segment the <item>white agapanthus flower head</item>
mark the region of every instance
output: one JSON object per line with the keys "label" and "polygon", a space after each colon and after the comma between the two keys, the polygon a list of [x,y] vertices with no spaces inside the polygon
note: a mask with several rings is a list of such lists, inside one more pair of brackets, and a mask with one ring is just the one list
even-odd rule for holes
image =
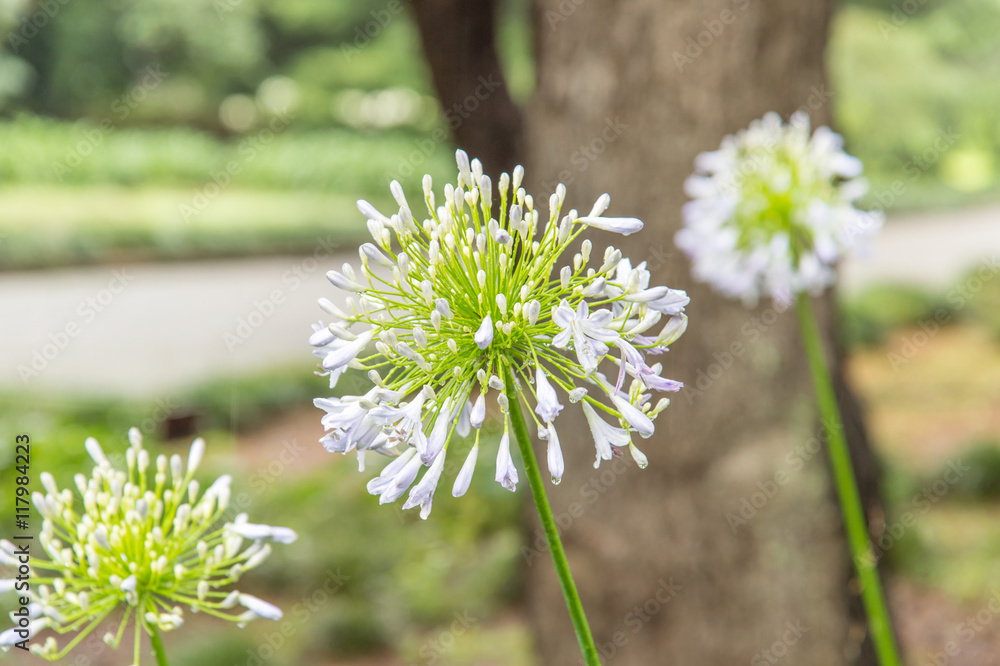
{"label": "white agapanthus flower head", "polygon": [[798,111],[785,125],[776,113],[769,113],[737,134],[725,137],[719,150],[702,153],[695,159],[695,172],[684,185],[691,200],[683,208],[684,227],[676,234],[676,245],[691,258],[694,278],[708,283],[727,296],[741,299],[748,305],[755,305],[762,294],[788,304],[795,293],[807,291],[815,294],[834,282],[834,265],[843,252],[882,227],[882,213],[864,212],[854,206],[868,187],[861,177],[862,163],[842,150],[842,137],[823,126],[811,133],[808,115]]}
{"label": "white agapanthus flower head", "polygon": [[[0,647],[6,650],[48,627],[59,634],[72,633],[76,636],[61,650],[53,636],[42,645],[31,645],[31,651],[49,660],[59,660],[114,612],[122,611],[118,631],[104,635],[104,642],[117,649],[131,619],[135,622],[136,649],[133,664],[139,664],[139,630],[172,630],[182,625],[184,608],[243,624],[259,617],[276,620],[283,614],[276,606],[252,596],[227,589],[247,571],[258,567],[272,552],[268,542],[291,543],[298,537],[292,529],[248,523],[246,513],[229,519],[230,475],[223,475],[202,492],[194,474],[205,450],[205,441],[197,438],[191,446],[186,467],[180,455],[151,457],[143,447],[141,434],[135,427],[129,431],[130,446],[126,451],[127,471],[115,470],[96,440],[89,438],[84,446],[96,464],[89,479],[80,473],[74,477],[78,498],[68,489],[59,490],[53,477],[45,471],[40,477],[45,492],[33,492],[32,501],[43,518],[39,541],[49,559],[31,555],[27,592],[31,602],[29,609],[32,618],[27,628],[17,626],[0,633]],[[0,566],[9,565],[23,571],[16,546],[5,540],[0,541]],[[0,580],[0,591],[10,588],[16,580]]]}
{"label": "white agapanthus flower head", "polygon": [[[393,458],[367,486],[385,504],[409,493],[403,508],[420,506],[423,519],[428,516],[449,447],[456,437],[474,436],[473,444],[452,488],[456,497],[467,492],[479,455],[479,435],[487,414],[487,399],[495,399],[504,415],[510,407],[506,390],[511,379],[546,444],[550,478],[558,484],[565,465],[555,423],[567,399],[586,404],[599,464],[627,446],[642,467],[646,459],[633,442],[634,432],[645,438],[653,434],[653,420],[670,402],[651,403],[652,391],[677,391],[682,384],[660,376],[661,365],[647,363],[647,355],[661,353],[686,330],[686,293],[651,284],[644,262],[634,267],[618,250],[608,246],[602,257],[592,257],[592,241],[577,239],[589,227],[626,234],[642,229],[638,219],[604,217],[611,198],[603,194],[586,215],[562,211],[567,190],[561,184],[550,198],[545,216],[522,187],[523,168],[501,175],[495,185],[478,162],[457,151],[458,184],[446,184],[439,200],[429,176],[422,178],[426,218],[418,219],[395,180],[390,186],[399,210],[387,217],[365,201],[358,202],[374,241],[360,247],[360,271],[348,265],[327,275],[334,285],[350,293],[345,312],[324,298],[319,305],[336,319],[331,325],[316,324],[310,341],[333,388],[347,367],[366,371],[374,386],[363,395],[316,399],[315,404],[325,410],[323,446],[332,452],[357,452],[362,470],[366,452],[374,451]],[[496,458],[496,481],[513,492],[519,477],[510,453],[509,420],[504,416],[504,432]],[[614,371],[608,378],[598,368],[605,360]],[[572,257],[569,265],[557,266],[563,254]]]}

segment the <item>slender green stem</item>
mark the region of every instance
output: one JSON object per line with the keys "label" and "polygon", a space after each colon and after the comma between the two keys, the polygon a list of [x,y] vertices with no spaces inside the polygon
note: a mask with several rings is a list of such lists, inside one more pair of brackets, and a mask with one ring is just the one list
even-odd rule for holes
{"label": "slender green stem", "polygon": [[528,429],[521,407],[513,373],[508,366],[505,378],[505,391],[509,404],[509,411],[514,434],[520,449],[528,481],[541,521],[560,583],[580,646],[586,666],[600,666],[600,660],[570,568],[545,491],[544,483],[532,445]]}
{"label": "slender green stem", "polygon": [[169,666],[158,628],[155,624],[147,624],[148,631],[153,649],[156,657],[158,666]]}
{"label": "slender green stem", "polygon": [[796,308],[806,353],[813,378],[816,395],[826,435],[834,480],[841,506],[849,545],[860,583],[862,599],[877,656],[882,666],[899,666],[901,661],[869,536],[863,508],[842,426],[838,405],[826,363],[822,344],[809,295],[801,292],[797,297]]}

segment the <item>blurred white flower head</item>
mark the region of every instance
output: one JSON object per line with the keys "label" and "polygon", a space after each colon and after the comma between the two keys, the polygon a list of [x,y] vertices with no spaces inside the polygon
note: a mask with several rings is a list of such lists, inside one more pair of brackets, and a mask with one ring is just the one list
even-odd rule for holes
{"label": "blurred white flower head", "polygon": [[[60,650],[53,636],[40,645],[31,645],[31,651],[48,660],[59,660],[101,623],[114,615],[122,618],[116,632],[104,635],[104,641],[116,649],[131,619],[135,621],[136,651],[133,663],[139,664],[139,630],[172,630],[182,625],[184,608],[243,624],[255,618],[281,619],[281,610],[265,601],[226,588],[239,580],[243,573],[260,565],[272,551],[268,542],[291,543],[298,537],[291,529],[249,523],[244,513],[227,522],[231,476],[223,475],[202,492],[194,474],[204,454],[205,442],[199,438],[192,443],[186,467],[180,455],[151,457],[143,447],[139,430],[129,430],[130,447],[126,450],[127,472],[114,469],[97,441],[89,437],[84,446],[96,464],[90,478],[78,473],[74,479],[78,498],[68,489],[60,490],[51,474],[44,472],[39,476],[45,492],[33,492],[32,501],[43,518],[39,540],[49,559],[31,556],[29,587],[20,594],[29,594],[32,620],[26,630],[29,636],[49,627],[59,634],[74,633],[74,638]],[[0,541],[0,564],[21,568],[17,548],[7,540]],[[17,626],[0,634],[0,646],[5,650],[27,638]],[[0,591],[11,586],[16,580],[0,581]]]}
{"label": "blurred white flower head", "polygon": [[[627,447],[641,467],[647,459],[632,443],[633,432],[648,438],[653,432],[653,420],[670,402],[663,398],[653,405],[651,391],[678,391],[682,384],[662,377],[660,364],[648,365],[647,355],[662,353],[686,329],[686,293],[650,283],[644,262],[634,267],[612,246],[594,260],[591,241],[577,239],[589,227],[628,235],[643,228],[638,219],[604,217],[611,198],[603,194],[586,215],[562,211],[567,189],[561,184],[549,198],[545,216],[522,187],[523,168],[502,174],[495,185],[478,162],[457,151],[458,183],[445,185],[440,200],[428,175],[422,179],[425,219],[417,219],[397,181],[390,188],[399,210],[387,217],[365,201],[358,202],[374,242],[360,246],[360,271],[348,264],[327,276],[335,286],[350,293],[345,311],[323,298],[319,303],[336,321],[315,326],[310,341],[333,388],[347,367],[366,371],[374,385],[366,394],[316,399],[327,434],[321,441],[328,451],[357,452],[362,470],[366,452],[375,451],[393,459],[367,487],[382,503],[395,501],[410,491],[403,508],[421,506],[421,517],[427,518],[451,442],[474,434],[474,440],[452,489],[456,497],[467,492],[479,457],[479,441],[490,396],[506,415],[509,388],[530,407],[527,411],[547,445],[550,477],[558,484],[565,465],[555,423],[565,400],[586,402],[599,463]],[[496,481],[513,492],[519,478],[510,454],[509,421],[504,415],[504,432],[496,458]],[[609,380],[598,369],[602,362],[617,370]],[[569,265],[557,266],[563,255],[572,256]],[[579,252],[568,250],[579,241]]]}
{"label": "blurred white flower head", "polygon": [[797,292],[820,292],[835,281],[834,265],[844,252],[880,229],[884,221],[881,213],[860,211],[854,204],[867,190],[860,161],[842,151],[842,137],[823,126],[811,134],[808,116],[798,111],[785,125],[773,111],[737,134],[726,136],[718,150],[702,153],[695,159],[695,172],[684,185],[691,200],[683,208],[684,227],[676,234],[676,245],[691,258],[694,278],[708,283],[726,296],[741,299],[747,305],[755,305],[763,294],[787,305]]}

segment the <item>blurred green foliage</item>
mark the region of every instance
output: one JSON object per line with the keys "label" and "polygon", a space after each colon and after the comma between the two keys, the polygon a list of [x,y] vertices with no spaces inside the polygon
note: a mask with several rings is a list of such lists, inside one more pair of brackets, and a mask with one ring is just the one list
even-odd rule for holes
{"label": "blurred green foliage", "polygon": [[77,186],[108,183],[122,185],[150,184],[192,186],[215,182],[224,188],[230,181],[242,187],[268,190],[311,189],[368,196],[384,192],[388,180],[409,173],[405,167],[418,160],[421,173],[449,174],[450,150],[419,151],[414,135],[399,130],[368,134],[348,130],[296,131],[255,134],[226,140],[190,128],[129,128],[105,130],[86,122],[70,124],[22,115],[13,121],[0,124],[0,183],[47,183]]}
{"label": "blurred green foliage", "polygon": [[848,150],[864,160],[872,186],[868,202],[885,207],[943,205],[964,201],[1000,187],[1000,89],[995,82],[1000,79],[1000,3],[995,0],[859,0],[843,4],[836,15],[828,51],[836,123],[845,136]]}
{"label": "blurred green foliage", "polygon": [[[8,32],[0,59],[0,189],[0,266],[15,268],[126,258],[175,258],[308,251],[316,236],[327,230],[352,243],[365,229],[351,202],[355,198],[386,202],[386,183],[394,177],[416,190],[418,174],[429,173],[439,182],[451,174],[450,134],[434,94],[408,6],[380,0],[293,0],[279,4],[250,0],[123,0],[94,7],[36,0],[0,0],[0,29]],[[1000,87],[1000,0],[857,0],[840,5],[832,25],[829,59],[835,125],[845,134],[848,149],[863,159],[872,185],[867,205],[890,208],[947,205],[995,196],[1000,185]],[[535,81],[529,0],[504,0],[500,17],[499,45],[512,95],[523,103],[529,99]],[[324,216],[316,201],[294,201],[272,193],[278,192],[319,192],[340,197]],[[99,185],[132,188],[141,194],[100,199]],[[45,206],[11,206],[9,200],[35,195]],[[54,203],[80,195],[70,215]],[[202,197],[192,223],[191,200]]]}
{"label": "blurred green foliage", "polygon": [[915,473],[900,465],[885,465],[882,489],[887,508],[885,532],[876,545],[880,561],[883,557],[895,574],[914,582],[941,590],[956,599],[973,600],[985,598],[984,590],[994,590],[1000,583],[1000,563],[997,558],[1000,547],[1000,529],[995,518],[1000,498],[1000,441],[982,440],[965,443],[950,460],[932,473]]}
{"label": "blurred green foliage", "polygon": [[[201,183],[231,155],[233,149],[203,133],[159,131],[147,139],[128,127],[188,127],[223,135],[254,135],[282,112],[292,119],[286,135],[238,179],[245,187],[312,187],[365,194],[377,190],[432,130],[446,128],[435,99],[417,33],[406,4],[374,0],[295,0],[278,4],[253,0],[122,0],[93,7],[73,3],[46,5],[36,0],[1,0],[0,28],[10,32],[0,63],[0,111],[12,118],[21,112],[64,120],[36,125],[20,121],[2,137],[10,154],[0,172],[7,182],[53,182],[52,163],[63,161],[85,127],[64,125],[66,119],[83,119],[94,125],[110,119],[115,129],[82,165],[57,179],[69,183]],[[1000,87],[1000,2],[996,0],[856,0],[841,4],[834,18],[829,49],[835,119],[851,150],[865,161],[873,186],[870,203],[890,207],[953,203],[997,188],[1000,183]],[[534,78],[529,0],[502,2],[499,43],[512,93],[523,102],[532,93]],[[431,173],[448,151],[432,150]],[[150,86],[150,68],[162,74]]]}
{"label": "blurred green foliage", "polygon": [[910,285],[875,285],[841,301],[838,336],[846,348],[877,346],[884,342],[888,333],[901,328],[917,326],[922,322],[938,319],[952,320],[952,309],[943,295],[938,296],[922,288]]}
{"label": "blurred green foliage", "polygon": [[848,349],[878,346],[884,343],[888,334],[901,329],[970,323],[985,327],[993,337],[1000,341],[1000,280],[992,273],[981,279],[982,274],[973,271],[947,290],[935,291],[913,285],[893,284],[874,285],[850,296],[842,296],[838,305],[838,334],[841,344]]}
{"label": "blurred green foliage", "polygon": [[[10,67],[20,67],[20,78],[12,68],[8,77],[12,94],[0,98],[0,109],[24,111],[54,117],[99,119],[138,92],[144,98],[117,119],[129,124],[193,125],[226,133],[247,129],[226,119],[227,102],[251,101],[259,112],[287,111],[294,114],[299,127],[413,126],[426,128],[435,121],[436,111],[428,72],[420,53],[419,38],[406,3],[381,0],[293,0],[276,4],[255,0],[121,0],[96,6],[26,0],[0,1],[0,28],[10,35],[5,44]],[[513,91],[523,97],[532,84],[526,0],[510,0],[502,5],[500,43]],[[376,100],[364,110],[343,93],[388,91],[395,90],[410,94]],[[145,84],[151,67],[163,71],[165,78],[152,87]]]}
{"label": "blurred green foliage", "polygon": [[[970,468],[967,473],[962,474],[954,485],[954,497],[976,502],[1000,500],[1000,441],[982,440],[969,444],[966,453],[961,456],[962,463]],[[943,477],[943,470],[938,476]]]}

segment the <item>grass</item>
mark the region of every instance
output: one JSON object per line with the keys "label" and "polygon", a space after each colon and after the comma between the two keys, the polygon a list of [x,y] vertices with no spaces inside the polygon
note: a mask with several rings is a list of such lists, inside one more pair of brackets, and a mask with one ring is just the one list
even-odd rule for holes
{"label": "grass", "polygon": [[74,123],[21,115],[10,121],[0,122],[0,182],[7,184],[42,184],[71,186],[120,185],[198,186],[228,178],[239,187],[269,190],[310,190],[366,196],[382,193],[390,179],[406,177],[410,169],[419,168],[419,173],[449,174],[451,161],[450,148],[428,139],[429,132],[394,130],[371,132],[338,128],[319,130],[295,130],[288,125],[273,132],[269,129],[225,139],[190,128],[127,127],[103,129],[85,121]]}
{"label": "grass", "polygon": [[333,243],[353,246],[368,234],[364,221],[355,207],[353,196],[312,192],[225,189],[212,199],[206,198],[203,188],[132,188],[108,185],[83,189],[43,185],[0,188],[0,267],[10,270],[117,260],[161,260],[277,254],[300,254],[312,251],[318,240],[331,238]]}

